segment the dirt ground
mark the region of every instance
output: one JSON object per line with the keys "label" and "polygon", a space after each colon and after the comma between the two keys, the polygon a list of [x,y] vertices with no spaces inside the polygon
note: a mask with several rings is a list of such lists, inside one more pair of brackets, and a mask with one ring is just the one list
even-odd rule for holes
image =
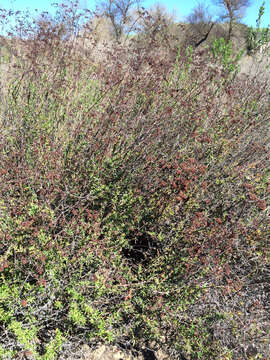
{"label": "dirt ground", "polygon": [[256,76],[256,78],[258,78],[262,80],[266,80],[266,79],[270,80],[270,45],[269,48],[266,52],[261,54],[259,53],[252,56],[246,55],[240,60],[240,74],[246,74],[252,76]]}
{"label": "dirt ground", "polygon": [[121,350],[115,346],[111,346],[99,345],[96,349],[92,350],[88,345],[84,344],[72,355],[68,356],[60,356],[59,360],[168,360],[171,358],[161,350],[155,352],[148,349],[143,350],[141,353],[136,356],[130,352]]}

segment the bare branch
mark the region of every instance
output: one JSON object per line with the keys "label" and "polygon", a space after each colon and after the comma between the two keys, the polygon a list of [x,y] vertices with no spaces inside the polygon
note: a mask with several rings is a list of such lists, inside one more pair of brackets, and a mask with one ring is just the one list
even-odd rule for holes
{"label": "bare branch", "polygon": [[229,23],[229,28],[227,37],[227,41],[228,43],[231,39],[233,31],[233,25],[234,23],[239,21],[244,17],[246,9],[251,5],[251,0],[212,0],[213,4],[216,5],[222,9],[220,16],[221,20],[226,22],[227,20]]}

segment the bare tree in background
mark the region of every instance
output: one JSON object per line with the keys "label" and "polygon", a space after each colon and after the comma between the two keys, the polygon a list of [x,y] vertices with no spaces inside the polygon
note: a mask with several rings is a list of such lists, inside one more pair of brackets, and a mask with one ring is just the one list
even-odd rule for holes
{"label": "bare tree in background", "polygon": [[246,9],[251,5],[251,0],[212,0],[213,4],[219,6],[222,10],[222,12],[220,18],[221,20],[230,22],[229,23],[229,28],[228,32],[227,41],[228,43],[231,39],[233,30],[233,26],[235,22],[238,22],[244,17]]}
{"label": "bare tree in background", "polygon": [[121,39],[121,38],[125,31],[125,29],[130,22],[131,18],[130,17],[130,13],[134,8],[139,7],[141,0],[103,0],[98,3],[98,13],[102,16],[109,18],[112,24],[114,32],[115,37],[118,43]]}
{"label": "bare tree in background", "polygon": [[196,48],[205,41],[206,41],[215,23],[212,21],[212,17],[209,13],[207,8],[204,3],[201,2],[193,9],[186,19],[189,25],[188,30],[188,37],[187,41]]}
{"label": "bare tree in background", "polygon": [[147,10],[147,15],[140,18],[139,23],[138,31],[141,36],[146,37],[154,39],[154,37],[157,41],[158,37],[160,41],[164,40],[164,35],[170,36],[174,34],[177,29],[177,25],[175,21],[176,17],[174,13],[167,10],[165,6],[159,3],[157,3]]}

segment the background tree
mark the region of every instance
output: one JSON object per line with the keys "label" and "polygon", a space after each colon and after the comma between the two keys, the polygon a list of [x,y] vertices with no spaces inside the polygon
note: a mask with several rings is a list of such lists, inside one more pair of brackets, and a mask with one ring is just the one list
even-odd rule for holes
{"label": "background tree", "polygon": [[186,20],[189,25],[186,32],[187,36],[186,37],[186,44],[188,41],[188,44],[197,47],[205,41],[206,41],[215,23],[212,21],[212,17],[209,13],[207,8],[204,3],[201,2],[194,8],[188,16]]}
{"label": "background tree", "polygon": [[127,28],[130,32],[131,12],[134,8],[138,8],[142,0],[103,0],[98,3],[97,9],[97,13],[110,19],[112,25],[115,38],[118,43],[121,39]]}
{"label": "background tree", "polygon": [[142,14],[139,18],[136,29],[137,35],[137,39],[141,42],[155,43],[160,45],[164,45],[168,49],[175,45],[175,43],[179,44],[179,27],[176,21],[176,17],[174,13],[169,11],[163,4],[157,3],[150,8]]}
{"label": "background tree", "polygon": [[233,28],[234,23],[240,21],[243,17],[247,8],[251,5],[251,0],[212,0],[213,4],[219,6],[222,10],[220,18],[223,21],[227,21],[229,22],[229,26],[227,38],[227,42],[229,42],[230,41],[232,36]]}

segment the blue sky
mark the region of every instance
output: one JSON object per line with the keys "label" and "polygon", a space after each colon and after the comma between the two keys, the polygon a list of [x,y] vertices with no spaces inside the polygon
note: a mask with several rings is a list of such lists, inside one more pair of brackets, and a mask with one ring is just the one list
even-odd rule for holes
{"label": "blue sky", "polygon": [[[5,8],[16,10],[28,9],[33,10],[36,8],[41,11],[45,10],[50,12],[53,9],[50,4],[54,2],[62,3],[62,0],[0,0],[0,7]],[[157,2],[162,4],[170,11],[175,10],[176,15],[179,20],[184,19],[184,17],[188,15],[192,8],[194,8],[198,2],[197,0],[185,0],[181,1],[177,0],[162,0]],[[245,24],[255,26],[259,8],[263,0],[252,0],[252,6],[250,6],[243,21]],[[263,18],[262,26],[268,26],[270,23],[270,0],[266,0],[265,11]],[[94,8],[95,1],[91,0],[80,0],[82,7]],[[151,6],[158,1],[155,0],[146,0],[142,1],[142,5],[147,8]],[[204,1],[206,5],[209,5],[210,12],[214,13],[216,8],[212,5],[211,0]]]}

